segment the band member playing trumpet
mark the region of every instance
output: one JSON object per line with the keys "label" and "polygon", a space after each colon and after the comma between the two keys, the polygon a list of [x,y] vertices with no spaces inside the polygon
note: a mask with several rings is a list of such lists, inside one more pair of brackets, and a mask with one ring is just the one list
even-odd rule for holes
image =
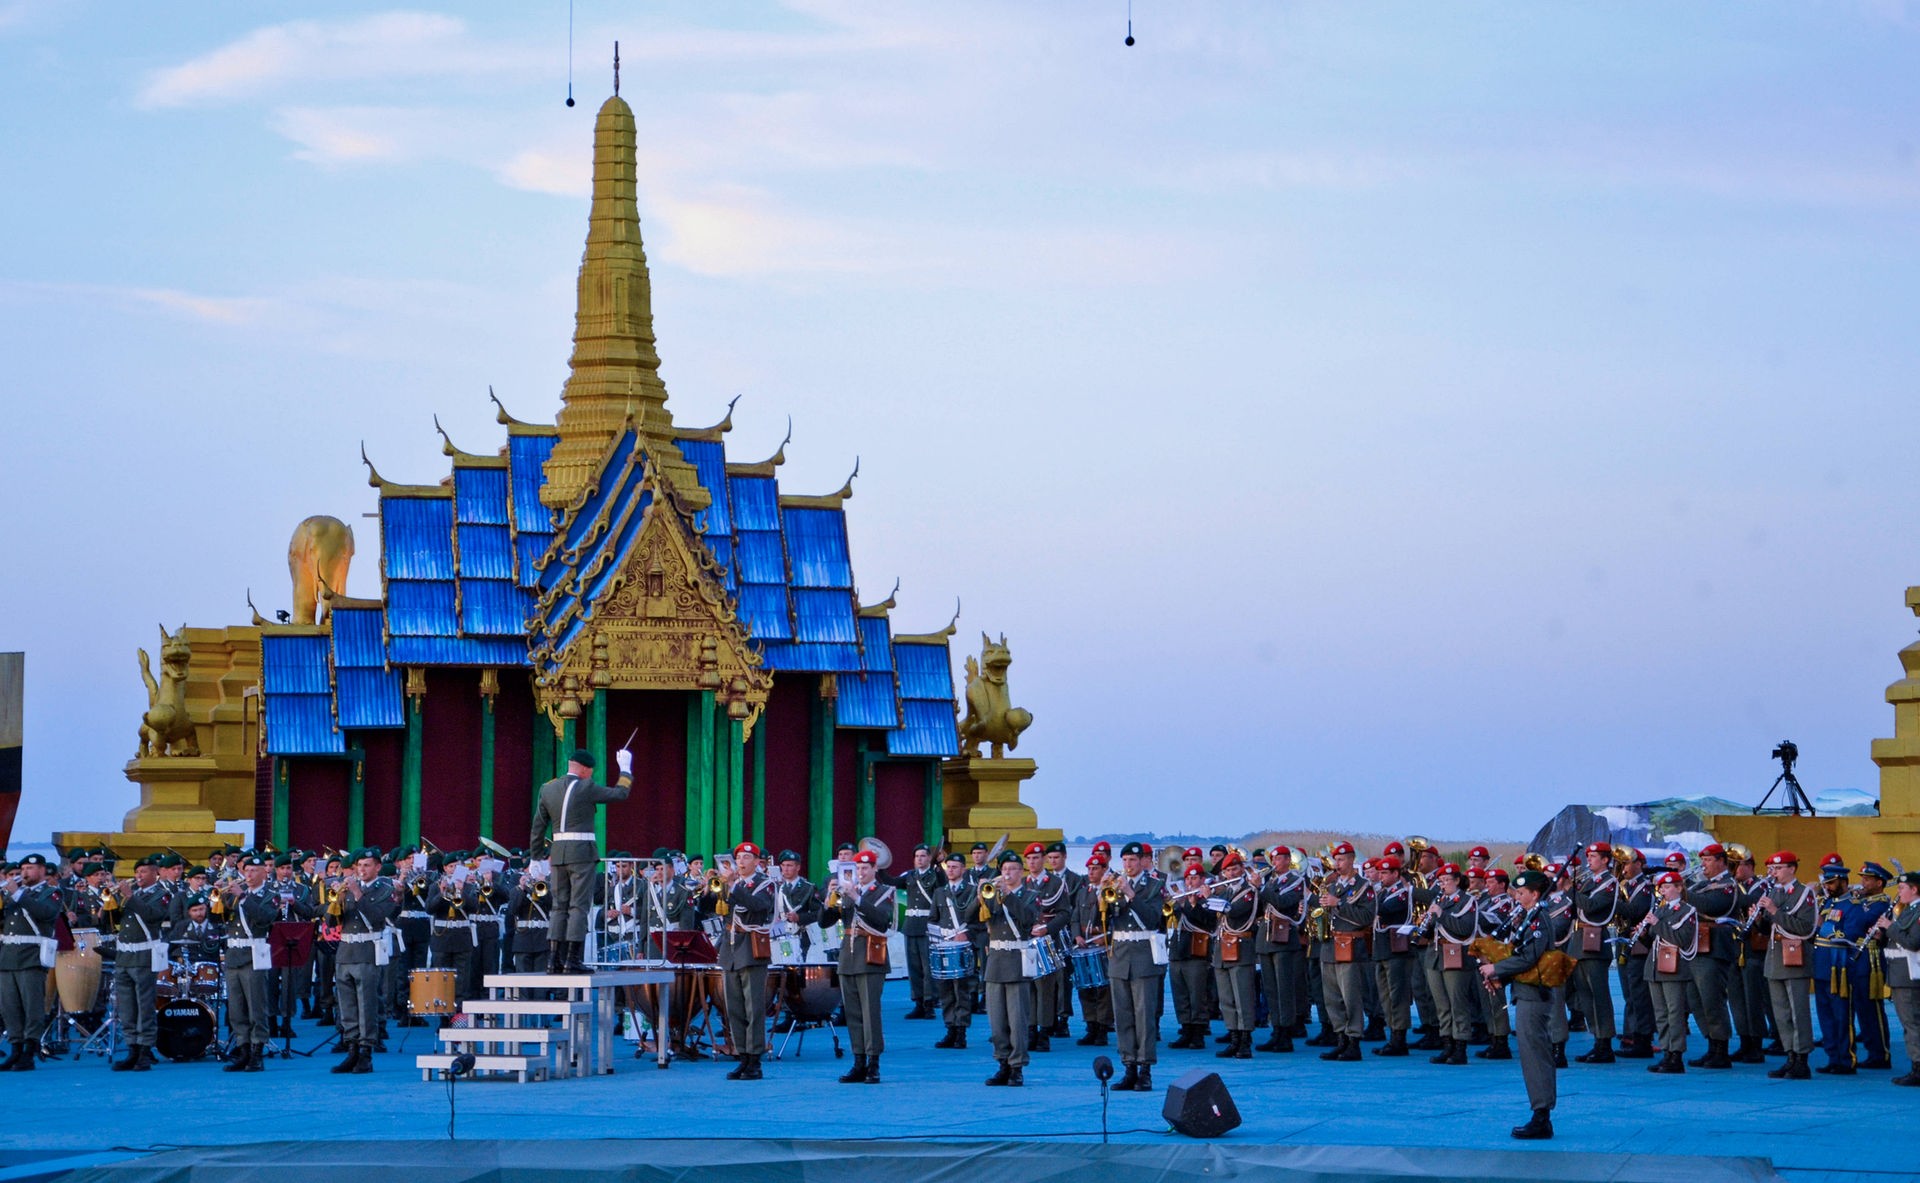
{"label": "band member playing trumpet", "polygon": [[878,881],[899,889],[904,905],[901,929],[906,940],[907,970],[913,1006],[904,1018],[911,1020],[935,1018],[933,1005],[938,993],[930,972],[928,927],[933,914],[933,894],[945,879],[944,873],[935,866],[932,849],[924,843],[914,847],[912,868],[896,875],[879,874]]}
{"label": "band member playing trumpet", "polygon": [[1884,941],[1887,966],[1887,983],[1904,1035],[1904,1045],[1909,1058],[1909,1072],[1891,1081],[1895,1086],[1920,1087],[1920,964],[1920,900],[1920,872],[1906,871],[1898,879],[1896,906],[1876,921],[1873,931]]}
{"label": "band member playing trumpet", "polygon": [[766,1052],[766,998],[767,969],[771,959],[770,931],[775,905],[772,881],[757,867],[761,851],[752,842],[741,842],[733,851],[733,865],[714,872],[707,890],[701,895],[700,914],[723,917],[725,925],[719,945],[728,1030],[739,1061],[727,1075],[731,1080],[757,1080],[762,1078],[761,1058]]}
{"label": "band member playing trumpet", "polygon": [[1208,888],[1205,869],[1198,861],[1185,863],[1182,886],[1162,897],[1163,920],[1170,926],[1168,975],[1171,980],[1173,1003],[1181,1034],[1167,1045],[1173,1049],[1196,1050],[1206,1048],[1210,1024],[1207,983],[1211,980],[1211,945],[1218,923],[1218,914],[1207,907]]}
{"label": "band member playing trumpet", "polygon": [[263,1071],[265,1051],[271,1030],[268,984],[272,953],[267,938],[280,910],[267,885],[267,868],[264,860],[255,855],[241,860],[242,884],[221,892],[223,911],[233,925],[225,941],[229,1023],[231,1028],[233,1052],[226,1071]]}
{"label": "band member playing trumpet", "polygon": [[1774,1079],[1811,1079],[1809,1060],[1813,1044],[1810,985],[1813,974],[1812,940],[1820,918],[1814,888],[1797,880],[1798,860],[1794,852],[1782,850],[1771,855],[1766,864],[1771,883],[1758,905],[1771,921],[1764,967],[1775,1026],[1788,1054],[1787,1063],[1767,1073]]}
{"label": "band member playing trumpet", "polygon": [[1252,1033],[1257,1024],[1256,977],[1257,962],[1253,935],[1260,878],[1245,863],[1239,850],[1230,850],[1220,858],[1218,878],[1204,903],[1217,916],[1218,922],[1210,954],[1210,963],[1228,1039],[1217,1058],[1252,1059]]}
{"label": "band member playing trumpet", "polygon": [[123,885],[122,922],[117,936],[114,978],[114,1000],[121,1028],[128,1038],[128,1055],[112,1064],[115,1071],[146,1071],[154,1065],[152,1049],[157,1038],[156,966],[167,963],[166,944],[162,937],[174,893],[160,877],[155,855],[136,861],[133,879]]}
{"label": "band member playing trumpet", "polygon": [[988,941],[983,974],[996,1073],[985,1082],[990,1086],[1022,1086],[1028,1057],[1027,1040],[1028,1023],[1027,1004],[1030,985],[1024,955],[1040,915],[1031,890],[1024,885],[1024,870],[1020,856],[1011,850],[1001,852],[998,878],[983,883],[978,890],[978,916],[987,929]]}
{"label": "band member playing trumpet", "polygon": [[35,1068],[39,1042],[49,1020],[45,997],[48,970],[52,968],[56,925],[61,909],[59,889],[46,878],[47,863],[43,854],[27,854],[0,879],[0,912],[4,913],[0,943],[0,1013],[11,1048],[3,1070],[24,1071]]}
{"label": "band member playing trumpet", "polygon": [[1690,965],[1707,951],[1701,947],[1698,912],[1687,900],[1686,878],[1680,871],[1668,870],[1655,877],[1655,886],[1660,898],[1643,923],[1652,932],[1652,948],[1646,971],[1652,988],[1662,1059],[1649,1067],[1651,1073],[1684,1074],[1689,1009],[1688,984],[1697,980]]}
{"label": "band member playing trumpet", "polygon": [[337,1074],[372,1072],[372,1058],[381,1021],[379,994],[381,977],[390,957],[389,928],[398,910],[394,881],[381,877],[381,851],[372,847],[357,853],[353,872],[340,886],[338,899],[341,936],[335,966],[338,1042],[346,1057],[329,1071]]}
{"label": "band member playing trumpet", "polygon": [[1268,1001],[1270,1037],[1254,1050],[1270,1052],[1293,1052],[1292,1037],[1308,1003],[1305,957],[1305,921],[1308,902],[1307,887],[1303,873],[1292,865],[1292,851],[1282,844],[1270,851],[1270,869],[1259,890],[1255,950],[1260,962],[1261,981]]}
{"label": "band member playing trumpet", "polygon": [[941,1048],[963,1049],[967,1047],[967,1034],[973,1012],[973,998],[985,949],[984,938],[977,941],[972,938],[976,929],[984,931],[977,919],[977,899],[978,883],[968,872],[966,861],[958,851],[949,851],[942,865],[945,879],[933,894],[933,916],[929,922],[930,930],[946,941],[967,941],[973,946],[975,970],[969,976],[936,980],[937,996],[946,1032],[934,1046]]}
{"label": "band member playing trumpet", "polygon": [[509,909],[514,921],[513,933],[512,965],[514,973],[539,973],[545,967],[549,950],[549,907],[551,892],[546,876],[529,873],[520,877],[510,894]]}
{"label": "band member playing trumpet", "polygon": [[880,1083],[880,1057],[885,1047],[881,1023],[881,994],[889,968],[887,934],[894,925],[895,889],[876,881],[877,855],[869,849],[855,854],[855,879],[844,887],[837,879],[829,888],[821,914],[823,919],[842,922],[844,934],[839,961],[839,974],[843,1008],[854,1061],[849,1071],[838,1078],[840,1083]]}
{"label": "band member playing trumpet", "polygon": [[1519,1057],[1532,1115],[1531,1120],[1511,1131],[1514,1138],[1528,1140],[1552,1138],[1551,1112],[1558,1099],[1548,1012],[1557,1004],[1557,991],[1544,985],[1519,982],[1515,979],[1531,970],[1555,947],[1551,922],[1541,902],[1554,883],[1543,871],[1525,870],[1513,879],[1512,892],[1522,911],[1516,923],[1510,956],[1496,963],[1481,965],[1479,972],[1489,986],[1511,982],[1516,1002]]}
{"label": "band member playing trumpet", "polygon": [[1163,889],[1153,876],[1142,843],[1126,843],[1121,854],[1123,874],[1117,878],[1118,900],[1108,906],[1107,918],[1110,935],[1109,977],[1119,1054],[1125,1067],[1123,1078],[1114,1088],[1124,1091],[1155,1091],[1151,1074],[1157,1059],[1159,1007],[1167,968],[1164,927]]}
{"label": "band member playing trumpet", "polygon": [[1463,1066],[1467,1064],[1466,1050],[1472,1035],[1473,1011],[1470,1000],[1474,991],[1477,966],[1467,948],[1482,934],[1478,901],[1464,890],[1466,878],[1458,864],[1444,863],[1435,873],[1436,895],[1428,907],[1426,925],[1434,938],[1423,953],[1424,969],[1435,1005],[1442,1048],[1430,1059],[1430,1063]]}
{"label": "band member playing trumpet", "polygon": [[1365,1026],[1365,995],[1364,976],[1372,970],[1369,942],[1375,919],[1376,898],[1374,885],[1354,872],[1355,848],[1345,841],[1331,847],[1332,868],[1325,888],[1316,901],[1330,925],[1330,938],[1320,943],[1324,999],[1339,1043],[1320,1057],[1324,1060],[1354,1062],[1361,1060],[1359,1047]]}
{"label": "band member playing trumpet", "polygon": [[[430,855],[429,870],[439,872],[430,883],[426,897],[426,909],[432,918],[432,934],[430,940],[430,960],[432,968],[453,970],[456,1007],[469,996],[467,989],[479,947],[479,939],[473,916],[479,905],[479,888],[473,876],[456,874],[444,865],[444,855]],[[442,1027],[451,1024],[451,1016],[442,1016]]]}

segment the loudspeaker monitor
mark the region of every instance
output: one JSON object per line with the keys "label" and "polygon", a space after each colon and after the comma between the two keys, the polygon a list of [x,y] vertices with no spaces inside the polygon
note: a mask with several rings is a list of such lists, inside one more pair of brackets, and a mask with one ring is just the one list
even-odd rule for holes
{"label": "loudspeaker monitor", "polygon": [[1203,1069],[1195,1069],[1182,1076],[1168,1088],[1163,1106],[1163,1116],[1176,1131],[1194,1138],[1216,1138],[1241,1125],[1241,1117],[1220,1075]]}

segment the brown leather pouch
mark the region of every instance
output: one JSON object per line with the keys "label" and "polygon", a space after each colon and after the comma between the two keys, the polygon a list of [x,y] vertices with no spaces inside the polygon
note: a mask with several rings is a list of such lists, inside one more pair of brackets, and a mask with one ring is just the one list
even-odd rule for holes
{"label": "brown leather pouch", "polygon": [[1290,940],[1292,929],[1292,921],[1290,917],[1282,916],[1269,918],[1267,932],[1268,942],[1275,944],[1285,944]]}
{"label": "brown leather pouch", "polygon": [[1667,943],[1661,943],[1656,954],[1656,972],[1662,974],[1674,974],[1679,972],[1680,959],[1677,946]]}
{"label": "brown leather pouch", "polygon": [[1780,958],[1782,967],[1797,968],[1804,967],[1806,963],[1805,948],[1806,942],[1804,938],[1781,937],[1780,942]]}
{"label": "brown leather pouch", "polygon": [[1769,945],[1770,935],[1768,930],[1757,925],[1748,932],[1747,947],[1748,951],[1753,952],[1764,953]]}
{"label": "brown leather pouch", "polygon": [[1228,932],[1221,934],[1221,959],[1223,963],[1237,963],[1241,960],[1243,935],[1238,933]]}
{"label": "brown leather pouch", "polygon": [[885,966],[888,962],[888,946],[885,938],[869,935],[864,938],[866,947],[865,952],[866,964],[870,966]]}
{"label": "brown leather pouch", "polygon": [[1698,942],[1696,947],[1698,955],[1705,956],[1710,954],[1712,950],[1714,930],[1717,926],[1711,921],[1701,916],[1698,920]]}
{"label": "brown leather pouch", "polygon": [[1600,926],[1582,922],[1580,926],[1580,949],[1583,954],[1594,954],[1602,952],[1605,947],[1605,929]]}
{"label": "brown leather pouch", "polygon": [[1443,970],[1452,971],[1464,970],[1466,966],[1465,947],[1448,941],[1441,941]]}
{"label": "brown leather pouch", "polygon": [[1411,934],[1401,932],[1396,929],[1388,931],[1389,953],[1400,954],[1409,952],[1411,947]]}
{"label": "brown leather pouch", "polygon": [[1210,953],[1210,934],[1203,932],[1189,932],[1188,950],[1191,957],[1197,959],[1203,959],[1208,957]]}
{"label": "brown leather pouch", "polygon": [[1362,958],[1368,950],[1368,935],[1364,933],[1350,932],[1334,932],[1333,936],[1334,950],[1334,962],[1339,963],[1350,963]]}
{"label": "brown leather pouch", "polygon": [[770,935],[763,932],[754,931],[749,933],[750,956],[754,959],[770,959],[771,955]]}

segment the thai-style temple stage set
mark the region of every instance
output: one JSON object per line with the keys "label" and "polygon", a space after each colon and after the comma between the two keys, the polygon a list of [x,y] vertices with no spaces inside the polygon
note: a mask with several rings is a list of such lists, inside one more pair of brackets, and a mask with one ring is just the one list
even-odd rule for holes
{"label": "thai-style temple stage set", "polygon": [[785,444],[770,457],[729,454],[733,407],[711,427],[677,424],[659,370],[649,273],[637,218],[634,116],[617,93],[597,114],[590,223],[579,277],[573,353],[556,423],[523,422],[494,400],[505,437],[491,453],[464,451],[442,432],[448,472],[405,484],[366,466],[379,498],[379,599],[344,595],[356,541],[350,526],[325,515],[300,523],[288,552],[294,600],[287,621],[162,631],[157,667],[140,653],[150,695],[138,756],[125,770],[142,795],[119,831],[57,833],[61,847],[104,842],[126,858],[168,847],[194,857],[241,837],[218,822],[253,819],[257,838],[280,847],[525,844],[535,790],[583,746],[610,769],[615,748],[636,753],[633,797],[600,815],[603,849],[719,851],[748,836],[770,849],[794,848],[823,869],[836,840],[872,835],[899,849],[921,842],[1056,838],[1018,796],[1034,762],[1004,755],[1031,717],[1006,701],[1006,638],[988,639],[972,676],[966,734],[992,754],[962,743],[951,652],[950,590],[931,600],[934,631],[895,630],[893,595],[859,602],[846,511],[856,482],[823,494],[781,488]]}

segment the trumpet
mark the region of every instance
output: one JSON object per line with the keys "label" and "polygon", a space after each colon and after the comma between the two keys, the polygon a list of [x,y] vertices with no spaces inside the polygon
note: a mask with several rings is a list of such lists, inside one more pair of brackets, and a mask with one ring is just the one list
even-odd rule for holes
{"label": "trumpet", "polygon": [[991,919],[991,907],[997,902],[999,893],[995,881],[989,880],[981,884],[978,892],[979,902],[978,916],[980,921],[985,922]]}
{"label": "trumpet", "polygon": [[527,893],[531,899],[537,901],[545,901],[550,893],[550,887],[545,879],[536,879],[532,881]]}
{"label": "trumpet", "polygon": [[725,896],[726,887],[724,877],[718,869],[707,872],[707,890],[714,898],[714,911],[716,915],[724,916],[730,913],[730,905]]}

